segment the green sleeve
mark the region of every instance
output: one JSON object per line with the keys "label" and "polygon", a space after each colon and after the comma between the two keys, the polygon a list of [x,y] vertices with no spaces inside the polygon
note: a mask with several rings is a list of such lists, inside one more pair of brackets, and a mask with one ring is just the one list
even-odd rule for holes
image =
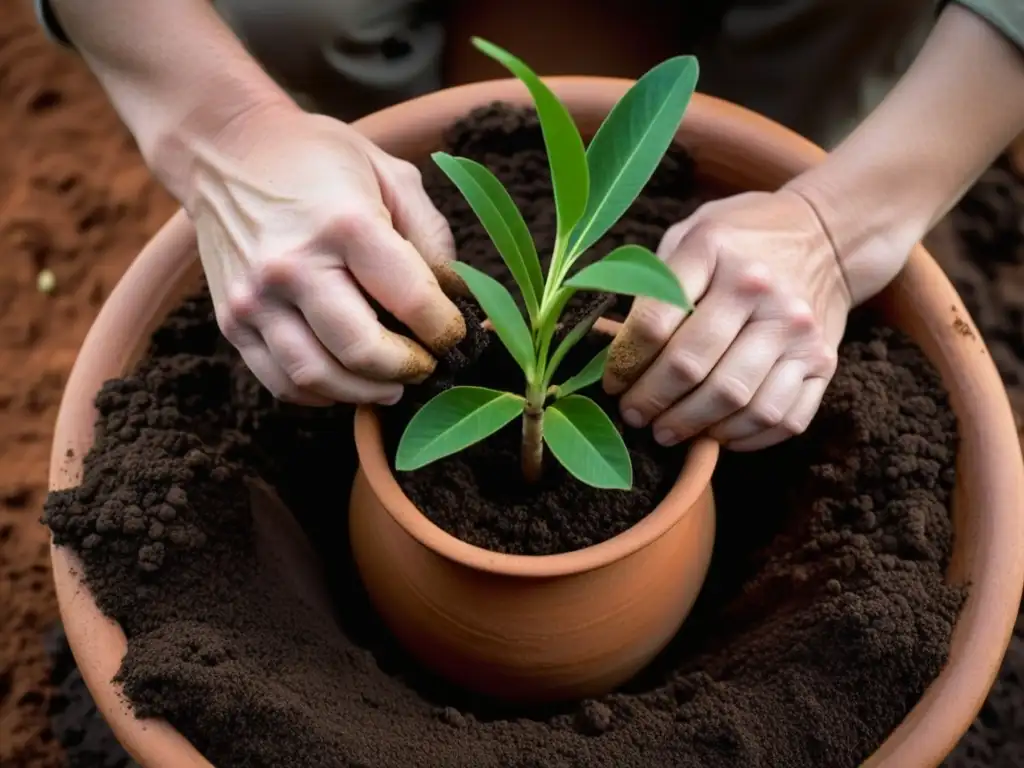
{"label": "green sleeve", "polygon": [[[937,0],[939,13],[951,2],[955,2],[977,14],[988,21],[1024,51],[1024,0]],[[45,30],[51,38],[65,45],[71,45],[54,13],[48,0],[36,0],[35,4],[37,15]]]}
{"label": "green sleeve", "polygon": [[938,8],[940,12],[951,2],[955,2],[982,17],[990,23],[1024,51],[1024,0],[938,0]]}

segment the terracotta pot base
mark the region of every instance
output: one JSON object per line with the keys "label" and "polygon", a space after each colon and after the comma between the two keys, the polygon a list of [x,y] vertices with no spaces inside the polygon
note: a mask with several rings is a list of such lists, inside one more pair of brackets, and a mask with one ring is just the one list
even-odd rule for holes
{"label": "terracotta pot base", "polygon": [[[536,556],[503,554],[466,543],[435,525],[404,495],[391,468],[376,412],[366,407],[356,413],[355,440],[361,466],[352,491],[349,519],[353,552],[362,580],[381,616],[410,652],[427,667],[467,689],[500,699],[537,703],[593,697],[613,690],[648,664],[674,637],[697,597],[710,561],[716,524],[710,482],[720,448],[711,439],[699,437],[688,450],[680,474],[665,498],[638,523],[615,537],[573,552]],[[498,359],[484,357],[475,363],[487,381],[466,378],[463,382],[512,388],[521,376],[502,354]],[[575,495],[580,505],[570,512],[583,527],[587,515],[608,514],[597,507],[611,491],[590,495],[582,487],[576,495],[562,489],[557,498]],[[566,371],[586,363],[606,342],[585,339],[564,361]],[[599,319],[594,332],[613,335],[620,325]],[[654,489],[633,488],[642,500]],[[451,469],[436,469],[440,483]],[[466,505],[471,487],[461,489]],[[518,463],[507,469],[519,473]]]}

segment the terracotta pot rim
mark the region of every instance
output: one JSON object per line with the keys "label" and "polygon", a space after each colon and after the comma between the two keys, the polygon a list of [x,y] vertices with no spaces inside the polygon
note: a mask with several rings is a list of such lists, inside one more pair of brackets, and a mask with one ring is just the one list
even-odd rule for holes
{"label": "terracotta pot rim", "polygon": [[[710,483],[720,451],[719,443],[702,435],[690,442],[684,464],[673,486],[652,512],[627,530],[603,542],[571,552],[549,555],[514,555],[492,551],[462,541],[431,522],[402,491],[388,461],[376,407],[364,406],[356,410],[354,432],[360,468],[373,492],[381,501],[384,508],[404,530],[426,548],[465,567],[497,575],[526,578],[549,578],[583,573],[603,567],[636,553],[662,536],[686,516]],[[595,330],[613,335],[621,327],[620,323],[602,318],[595,325]]]}
{"label": "terracotta pot rim", "polygon": [[[1024,464],[1005,389],[977,329],[945,273],[920,245],[915,248],[902,274],[885,292],[937,323],[948,306],[966,322],[969,334],[946,329],[936,333],[947,357],[942,371],[945,383],[959,398],[957,412],[963,434],[960,460],[977,473],[973,498],[985,497],[973,524],[976,539],[969,546],[971,591],[954,628],[950,659],[908,715],[865,762],[865,766],[937,766],[955,745],[983,704],[1011,637],[1024,578]],[[95,394],[106,378],[122,374],[125,353],[116,347],[137,332],[126,326],[125,317],[140,324],[151,310],[147,305],[163,286],[173,284],[196,259],[194,230],[181,209],[149,241],[116,286],[86,336],[65,388],[54,429],[48,486],[54,491],[80,483],[83,457],[92,444]],[[211,768],[182,735],[160,719],[138,723],[113,682],[127,645],[122,628],[101,613],[81,578],[80,563],[71,551],[51,545],[51,561],[61,616],[86,683],[121,743],[141,764],[155,768]],[[697,92],[683,121],[684,143],[698,161],[698,172],[727,180],[744,175],[750,157],[757,156],[760,189],[782,183],[824,158],[825,152],[788,129],[745,108]],[[353,123],[359,131],[394,154],[420,159],[435,146],[441,129],[471,110],[497,101],[526,106],[529,98],[521,83],[508,79],[449,88],[378,112]],[[544,77],[559,96],[592,120],[610,107],[632,82],[623,78]],[[993,452],[991,461],[978,455],[980,446]]]}
{"label": "terracotta pot rim", "polygon": [[670,491],[651,513],[631,528],[604,542],[571,552],[549,555],[514,555],[487,550],[458,539],[431,522],[402,491],[390,467],[384,447],[378,415],[372,406],[358,407],[355,417],[355,437],[361,470],[374,493],[391,516],[407,533],[428,549],[465,567],[495,575],[526,578],[551,578],[583,573],[609,565],[637,552],[658,539],[686,516],[694,503],[710,482],[720,450],[719,443],[707,437],[699,437],[691,443],[682,471]]}

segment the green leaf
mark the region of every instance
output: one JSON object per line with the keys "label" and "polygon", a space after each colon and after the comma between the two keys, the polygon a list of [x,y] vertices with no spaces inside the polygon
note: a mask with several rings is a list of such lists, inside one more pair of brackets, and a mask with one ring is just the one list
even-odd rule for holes
{"label": "green leaf", "polygon": [[624,245],[616,249],[599,261],[588,266],[566,281],[565,286],[576,289],[605,291],[629,295],[650,297],[689,310],[691,306],[676,275],[653,252],[639,245]]}
{"label": "green leaf", "polygon": [[681,56],[669,59],[651,69],[635,83],[612,109],[587,148],[590,190],[587,208],[570,241],[570,252],[573,259],[596,243],[626,211],[649,180],[672,141],[695,88],[699,73],[698,62],[693,56]]}
{"label": "green leaf", "polygon": [[597,382],[602,378],[609,352],[610,347],[606,346],[578,373],[557,386],[556,397],[560,399],[568,396]]}
{"label": "green leaf", "polygon": [[577,127],[565,106],[524,62],[496,45],[474,36],[472,42],[476,48],[502,65],[525,84],[535,104],[545,142],[551,173],[557,216],[557,241],[564,244],[588,207],[589,174],[585,148]]}
{"label": "green leaf", "polygon": [[514,201],[499,180],[484,166],[468,158],[454,157],[442,151],[431,155],[435,162],[459,189],[478,217],[519,286],[531,319],[537,316],[544,289],[544,281],[540,262],[530,231]]}
{"label": "green leaf", "polygon": [[396,453],[395,466],[398,471],[412,471],[459,451],[495,433],[522,413],[525,405],[525,399],[513,394],[480,387],[462,386],[448,389],[434,397],[418,410],[406,427]]}
{"label": "green leaf", "polygon": [[536,365],[532,337],[524,319],[511,294],[495,279],[463,262],[452,262],[451,267],[464,281],[491,322],[498,337],[524,372],[528,378],[533,374]]}
{"label": "green leaf", "polygon": [[632,487],[632,469],[629,454],[621,436],[607,414],[592,400],[580,395],[571,395],[552,404],[545,410],[543,424],[544,439],[552,453],[565,468],[580,481],[597,488],[627,490]]}
{"label": "green leaf", "polygon": [[567,354],[593,327],[598,319],[615,304],[615,296],[609,296],[600,302],[581,320],[569,331],[560,343],[545,369],[545,389],[550,382]]}

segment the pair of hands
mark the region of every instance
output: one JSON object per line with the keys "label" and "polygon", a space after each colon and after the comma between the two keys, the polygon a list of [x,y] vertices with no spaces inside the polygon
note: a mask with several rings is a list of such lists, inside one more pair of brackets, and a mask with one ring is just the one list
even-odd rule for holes
{"label": "pair of hands", "polygon": [[[310,405],[344,402],[393,404],[401,397],[403,384],[423,381],[435,368],[435,356],[463,338],[466,325],[449,297],[465,290],[448,264],[454,257],[454,241],[445,219],[429,201],[415,166],[386,154],[348,126],[329,118],[281,108],[238,123],[196,155],[186,207],[196,227],[199,249],[221,330],[261,382],[279,399]],[[759,450],[803,431],[813,418],[832,375],[851,300],[836,254],[812,206],[794,191],[749,193],[710,203],[667,231],[657,252],[675,271],[696,307],[689,317],[669,305],[639,298],[612,348],[603,384],[609,393],[619,395],[623,419],[632,426],[653,428],[657,441],[669,446],[704,431],[734,450]],[[415,340],[387,331],[365,297],[372,297],[413,332]]]}

